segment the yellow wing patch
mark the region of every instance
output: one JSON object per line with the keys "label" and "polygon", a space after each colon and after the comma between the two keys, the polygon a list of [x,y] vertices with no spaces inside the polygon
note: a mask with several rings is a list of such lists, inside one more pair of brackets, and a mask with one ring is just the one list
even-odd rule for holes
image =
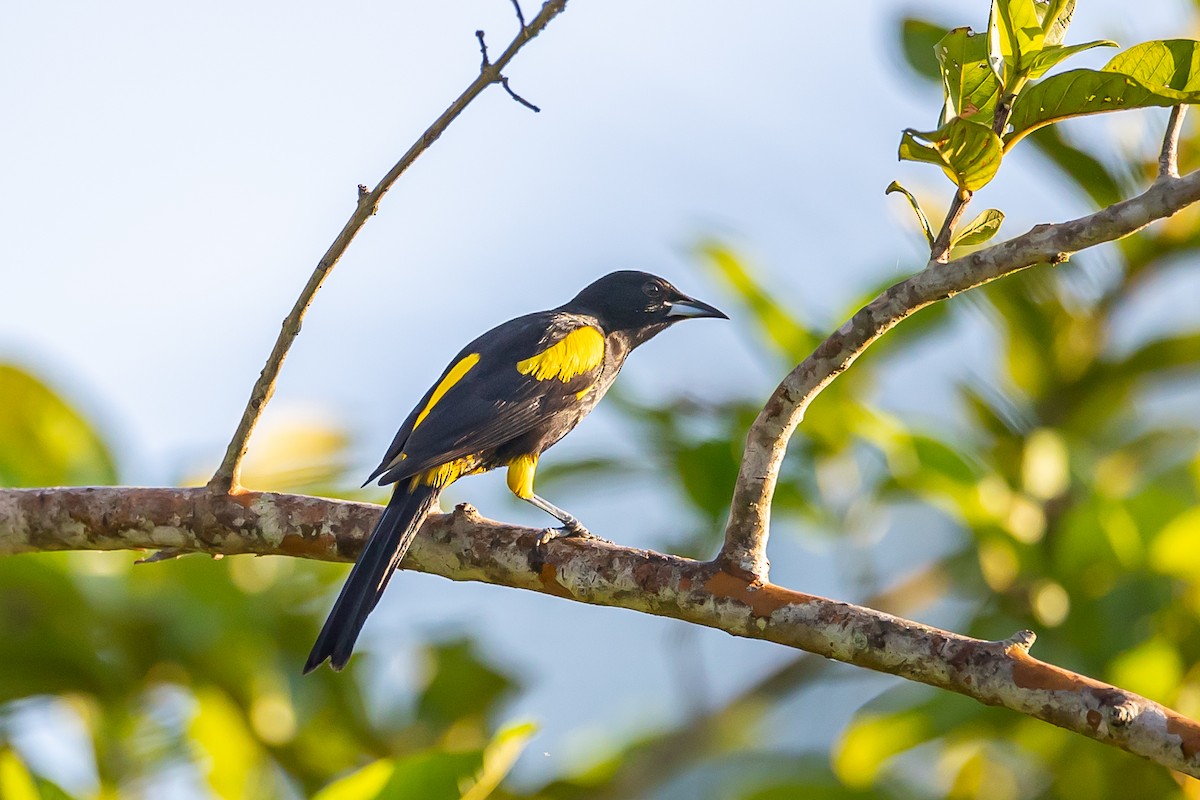
{"label": "yellow wing patch", "polygon": [[605,352],[605,338],[596,328],[585,326],[572,331],[557,343],[527,359],[517,363],[516,367],[519,372],[540,381],[558,379],[564,383],[603,364]]}
{"label": "yellow wing patch", "polygon": [[480,354],[472,353],[459,360],[439,383],[431,396],[429,401],[418,416],[413,426],[414,432],[434,407],[450,389],[464,377],[480,360]]}
{"label": "yellow wing patch", "polygon": [[420,473],[412,478],[410,484],[412,488],[422,485],[440,488],[447,486],[463,476],[473,474],[480,471],[478,458],[472,455],[459,458]]}

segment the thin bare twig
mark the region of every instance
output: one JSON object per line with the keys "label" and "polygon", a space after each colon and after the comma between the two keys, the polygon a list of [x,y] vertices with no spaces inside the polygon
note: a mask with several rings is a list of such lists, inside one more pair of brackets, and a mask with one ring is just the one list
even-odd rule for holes
{"label": "thin bare twig", "polygon": [[1186,108],[1185,104],[1172,107],[1164,136],[1159,162],[1158,178],[1178,178],[1178,146]]}
{"label": "thin bare twig", "polygon": [[540,113],[540,107],[530,102],[514,91],[510,86],[508,77],[501,77],[500,82],[502,86],[512,99],[527,108],[536,113]]}
{"label": "thin bare twig", "polygon": [[489,68],[491,64],[485,39],[485,32],[481,29],[477,29],[475,35],[479,44],[481,55],[481,72]]}
{"label": "thin bare twig", "polygon": [[1039,263],[1058,263],[1069,254],[1132,234],[1155,220],[1163,219],[1200,200],[1200,170],[1173,181],[1156,181],[1142,194],[1076,220],[1054,225],[1040,225],[1023,235],[948,262],[931,262],[926,269],[884,291],[820,344],[774,391],[748,432],[719,561],[731,571],[766,581],[769,567],[766,552],[772,499],[789,439],[811,403],[822,390],[853,363],[877,338],[923,307]]}
{"label": "thin bare twig", "polygon": [[[466,506],[428,519],[404,563],[406,567],[458,580],[471,580],[531,590],[589,604],[625,608],[711,627],[742,637],[761,639],[955,692],[1054,724],[1192,776],[1200,776],[1200,724],[1136,694],[1030,657],[1033,634],[1024,630],[1001,642],[981,641],[866,608],[753,581],[724,570],[721,565],[576,538],[557,539],[540,546],[543,530],[503,525],[482,518]],[[221,554],[258,553],[343,561],[354,559],[377,519],[380,507],[311,497],[250,492],[220,496],[201,489],[102,488],[0,490],[0,554],[41,550],[117,549],[174,547]]]}
{"label": "thin bare twig", "polygon": [[283,322],[280,333],[261,373],[253,388],[248,402],[220,465],[207,485],[209,491],[224,493],[240,491],[240,468],[250,437],[267,403],[273,395],[281,366],[293,341],[300,331],[303,318],[316,293],[362,227],[375,212],[379,202],[396,181],[421,154],[433,144],[474,98],[491,85],[503,81],[501,71],[525,45],[534,38],[565,8],[567,0],[547,0],[533,21],[523,27],[495,62],[490,64],[486,58],[477,77],[426,130],[370,192],[360,192],[357,207],[318,263],[292,309]]}
{"label": "thin bare twig", "polygon": [[[536,113],[540,113],[540,108],[522,97],[511,88],[508,77],[500,75],[499,82],[512,99]],[[489,61],[487,46],[485,40],[485,33],[481,30],[477,30],[475,34],[480,46],[482,61],[481,70],[487,70],[491,65]]]}

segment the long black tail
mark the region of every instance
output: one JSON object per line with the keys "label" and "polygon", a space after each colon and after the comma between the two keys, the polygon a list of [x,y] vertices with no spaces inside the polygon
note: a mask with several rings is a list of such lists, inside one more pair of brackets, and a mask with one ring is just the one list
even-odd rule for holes
{"label": "long black tail", "polygon": [[328,658],[334,671],[342,669],[349,660],[356,640],[368,616],[376,605],[393,573],[409,548],[416,533],[436,501],[439,490],[433,487],[419,486],[409,491],[397,487],[346,581],[315,643],[304,668],[305,675],[312,671]]}

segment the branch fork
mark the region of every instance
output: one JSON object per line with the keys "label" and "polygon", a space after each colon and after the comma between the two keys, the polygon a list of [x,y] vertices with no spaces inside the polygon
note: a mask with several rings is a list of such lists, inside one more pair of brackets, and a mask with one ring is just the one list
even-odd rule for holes
{"label": "branch fork", "polygon": [[[923,307],[1037,264],[1062,264],[1075,252],[1134,233],[1155,220],[1168,217],[1200,200],[1200,169],[1180,178],[1178,170],[1178,143],[1186,107],[1176,105],[1170,115],[1159,161],[1159,177],[1144,193],[1084,217],[1060,224],[1038,224],[1025,234],[949,261],[950,232],[971,198],[970,191],[957,191],[925,269],[887,289],[846,321],[789,374],[775,390],[749,430],[733,497],[723,545],[715,563],[736,573],[750,575],[766,583],[769,567],[766,551],[769,531],[771,503],[788,442],[813,399],[879,337]],[[997,108],[995,128],[1003,131],[1010,103]]]}
{"label": "branch fork", "polygon": [[479,75],[423,133],[373,189],[359,184],[356,208],[318,263],[292,309],[282,324],[280,333],[257,381],[221,462],[206,487],[213,494],[236,494],[243,491],[240,480],[242,463],[252,434],[266,405],[273,395],[280,370],[292,343],[300,330],[303,319],[317,292],[363,226],[375,213],[379,203],[396,181],[425,150],[429,148],[477,96],[492,83],[501,83],[512,97],[533,110],[539,110],[514,93],[501,72],[524,46],[535,38],[566,6],[567,0],[547,0],[535,18],[526,25],[518,2],[512,0],[521,26],[519,32],[493,64],[489,61],[482,31],[476,32],[482,49],[483,64]]}
{"label": "branch fork", "polygon": [[490,62],[485,37],[484,30],[476,30],[475,35],[479,43],[481,54],[481,75],[488,79],[490,83],[499,83],[509,95],[515,101],[536,113],[540,113],[540,108],[519,95],[511,88],[508,77],[502,75],[499,68]]}

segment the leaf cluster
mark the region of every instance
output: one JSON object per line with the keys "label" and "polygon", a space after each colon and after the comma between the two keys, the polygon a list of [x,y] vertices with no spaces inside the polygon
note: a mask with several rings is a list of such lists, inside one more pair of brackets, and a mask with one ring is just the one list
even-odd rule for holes
{"label": "leaf cluster", "polygon": [[[965,205],[972,195],[992,181],[1012,147],[1032,133],[1059,121],[1104,112],[1197,103],[1200,99],[1200,42],[1188,39],[1157,40],[1139,44],[1116,55],[1099,70],[1079,68],[1047,76],[1049,72],[1077,54],[1099,47],[1117,47],[1115,42],[1103,40],[1067,45],[1063,43],[1075,5],[1074,0],[993,0],[986,34],[962,26],[943,33],[933,46],[935,60],[923,62],[942,85],[944,101],[937,129],[925,131],[908,128],[901,133],[899,159],[937,165],[957,187],[956,204]],[[990,208],[958,230],[933,231],[915,196],[893,181],[887,192],[900,191],[908,197],[935,257],[939,255],[937,242],[944,238],[948,249],[981,245],[998,232],[1004,213]],[[910,53],[932,38],[938,27],[909,23]],[[944,224],[953,226],[953,215]]]}

